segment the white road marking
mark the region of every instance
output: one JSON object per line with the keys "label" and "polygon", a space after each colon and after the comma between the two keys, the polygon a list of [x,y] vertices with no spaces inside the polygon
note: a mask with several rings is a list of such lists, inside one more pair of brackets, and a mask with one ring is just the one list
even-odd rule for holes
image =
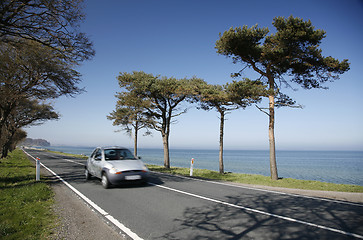
{"label": "white road marking", "polygon": [[[116,226],[122,231],[128,235],[131,238],[135,240],[143,240],[138,235],[131,231],[131,230],[121,223],[111,215],[104,210],[84,195],[62,178],[53,171],[47,167],[42,163],[40,163],[42,167],[43,167],[51,173],[60,180],[76,194],[81,198],[88,204],[91,206]],[[35,160],[37,159],[35,158],[24,150],[23,150],[26,154]],[[74,162],[75,161],[69,160],[70,161]]]}
{"label": "white road marking", "polygon": [[165,189],[179,193],[197,198],[216,203],[224,205],[235,208],[241,209],[252,212],[265,215],[292,222],[303,224],[309,226],[315,227],[326,230],[358,238],[363,239],[363,236],[358,234],[352,233],[337,229],[329,227],[300,220],[275,214],[270,213],[255,209],[238,205],[233,204],[226,202],[210,198],[195,194],[183,191],[168,187],[152,183],[149,182],[150,185]]}

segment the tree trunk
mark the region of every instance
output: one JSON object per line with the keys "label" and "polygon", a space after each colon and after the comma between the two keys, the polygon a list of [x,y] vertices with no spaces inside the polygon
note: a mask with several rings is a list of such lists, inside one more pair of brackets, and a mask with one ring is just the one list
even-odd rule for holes
{"label": "tree trunk", "polygon": [[12,142],[15,132],[16,131],[11,131],[9,136],[6,138],[4,143],[3,143],[1,156],[0,158],[6,158],[8,155]]}
{"label": "tree trunk", "polygon": [[137,157],[138,149],[138,131],[139,127],[138,125],[138,121],[135,122],[134,133],[134,156]]}
{"label": "tree trunk", "polygon": [[276,161],[275,145],[274,126],[275,122],[274,103],[275,105],[274,99],[274,95],[270,95],[269,98],[269,137],[270,157],[270,167],[271,179],[274,180],[278,180],[277,166]]}
{"label": "tree trunk", "polygon": [[162,136],[163,140],[164,156],[164,167],[169,169],[170,167],[169,149],[169,135],[165,133],[163,133]]}
{"label": "tree trunk", "polygon": [[219,173],[222,174],[224,173],[223,153],[223,144],[224,126],[224,116],[225,116],[224,112],[220,112],[220,132],[219,149]]}
{"label": "tree trunk", "polygon": [[11,110],[14,108],[11,106],[7,106],[4,111],[4,109],[1,111],[3,112],[1,116],[0,117],[0,136],[3,136],[3,129],[5,133],[5,128],[6,128],[5,124],[9,115],[10,115]]}
{"label": "tree trunk", "polygon": [[6,158],[8,156],[10,145],[9,141],[7,142],[3,145],[2,151],[1,158]]}
{"label": "tree trunk", "polygon": [[[0,115],[0,137],[1,137],[6,134],[6,128],[5,124],[11,112],[15,107],[17,102],[15,99],[14,101],[12,101],[2,108],[2,115]],[[7,151],[4,155],[4,153],[6,146],[2,145],[6,143],[4,143],[0,141],[1,154],[1,158],[8,156],[7,155]]]}

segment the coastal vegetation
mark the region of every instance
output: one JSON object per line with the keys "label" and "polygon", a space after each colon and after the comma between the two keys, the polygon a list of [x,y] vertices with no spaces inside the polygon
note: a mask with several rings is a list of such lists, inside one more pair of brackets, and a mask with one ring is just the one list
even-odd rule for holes
{"label": "coastal vegetation", "polygon": [[269,35],[269,28],[260,28],[256,25],[249,28],[246,24],[242,27],[231,28],[223,33],[217,41],[215,46],[217,53],[232,58],[234,64],[239,63],[243,66],[239,72],[231,74],[234,78],[243,75],[246,69],[251,69],[260,76],[257,78],[267,85],[269,103],[268,108],[257,108],[269,116],[269,125],[268,129],[269,135],[270,161],[270,167],[271,179],[278,180],[275,146],[275,107],[280,107],[284,106],[293,107],[299,107],[294,100],[282,92],[281,86],[287,86],[288,88],[295,89],[293,85],[298,85],[304,89],[321,88],[326,89],[325,83],[338,79],[339,75],[349,70],[349,64],[347,59],[340,61],[330,56],[324,57],[320,48],[321,41],[325,38],[326,31],[315,29],[310,20],[306,21],[300,18],[291,16],[287,18],[283,17],[275,17],[272,24],[276,28],[276,32]]}
{"label": "coastal vegetation", "polygon": [[[121,126],[130,133],[134,130],[135,154],[137,156],[137,147],[138,131],[145,128],[148,135],[152,129],[161,133],[164,147],[164,166],[149,165],[149,170],[154,171],[189,176],[189,169],[183,168],[171,167],[169,153],[169,137],[171,125],[177,117],[187,112],[188,108],[184,103],[195,104],[197,108],[208,110],[215,109],[220,115],[220,139],[219,172],[202,169],[194,169],[194,177],[248,184],[301,189],[348,192],[363,192],[362,186],[327,183],[286,178],[280,179],[278,175],[275,150],[275,107],[301,107],[281,90],[281,85],[294,89],[293,84],[305,89],[321,88],[326,89],[325,83],[338,79],[340,75],[349,70],[348,59],[340,61],[332,57],[323,57],[320,45],[326,34],[324,30],[315,30],[311,22],[291,16],[287,18],[277,17],[272,21],[276,31],[269,35],[269,29],[256,26],[231,28],[220,35],[215,46],[218,54],[232,58],[234,64],[241,63],[242,70],[231,75],[235,78],[242,77],[246,69],[251,69],[259,75],[255,81],[247,78],[224,85],[211,85],[197,77],[178,79],[139,72],[127,73],[119,73],[118,80],[121,90],[117,95],[116,109],[107,117],[116,125]],[[57,120],[61,116],[54,109],[51,102],[62,96],[73,97],[85,91],[79,87],[81,76],[78,70],[81,63],[92,58],[95,53],[92,44],[86,35],[79,31],[79,23],[83,21],[82,0],[44,1],[15,1],[3,0],[0,6],[0,191],[0,239],[46,239],[52,232],[57,220],[52,212],[53,194],[46,180],[35,182],[35,168],[20,150],[14,150],[17,144],[28,136],[22,128],[43,123],[49,120]],[[225,114],[258,103],[262,97],[268,98],[269,103],[267,108],[255,106],[269,117],[270,177],[250,174],[225,173],[223,163],[223,139]],[[87,157],[61,153],[64,155],[83,158]]]}
{"label": "coastal vegetation", "polygon": [[[161,133],[164,150],[164,167],[170,168],[169,142],[170,128],[176,117],[186,113],[187,109],[181,106],[182,102],[190,100],[194,96],[194,92],[203,80],[197,78],[185,79],[178,79],[171,77],[163,77],[145,73],[141,71],[139,72],[134,71],[133,73],[121,73],[118,77],[119,86],[123,91],[115,95],[118,99],[116,106],[116,110],[110,114],[109,119],[114,120],[114,124],[123,125],[133,124],[136,134],[138,130],[137,126],[149,127]],[[125,116],[121,109],[128,109]],[[135,147],[136,145],[137,135],[135,135]],[[127,118],[127,122],[121,120]],[[132,116],[130,111],[135,113]]]}
{"label": "coastal vegetation", "polygon": [[[256,104],[257,108],[269,117],[270,174],[272,180],[278,180],[275,145],[275,108],[286,106],[291,107],[302,107],[282,91],[281,85],[295,90],[294,85],[307,89],[319,88],[326,89],[325,83],[338,79],[340,75],[349,70],[349,64],[347,59],[340,61],[330,56],[324,58],[320,46],[327,32],[321,30],[316,30],[312,23],[296,17],[274,17],[272,24],[276,29],[272,34],[268,28],[261,28],[256,25],[231,28],[220,35],[215,44],[215,48],[218,54],[232,58],[234,64],[240,63],[243,67],[238,73],[232,73],[232,77],[237,78],[245,75],[247,69],[252,69],[258,76],[254,81],[246,78],[223,85],[211,85],[197,77],[179,79],[145,73],[141,71],[129,73],[121,72],[117,79],[121,90],[117,95],[116,109],[107,116],[115,125],[119,125],[129,133],[134,132],[134,151],[137,156],[138,131],[146,129],[146,135],[150,134],[149,128],[161,133],[164,150],[164,168],[170,168],[169,139],[171,124],[176,122],[177,117],[187,112],[189,106],[183,103],[197,103],[197,107],[206,110],[214,109],[220,114],[219,139],[219,172],[224,175],[223,144],[225,117],[230,111]],[[81,81],[81,75],[76,69],[83,61],[91,59],[95,53],[92,44],[86,35],[79,31],[79,24],[83,21],[82,0],[48,1],[5,1],[0,7],[0,70],[2,74],[0,80],[0,142],[1,158],[6,157],[26,135],[24,127],[42,123],[46,121],[59,119],[59,114],[52,108],[51,100],[64,96],[74,96],[85,91],[77,86]],[[268,108],[257,105],[263,96],[269,99]]]}
{"label": "coastal vegetation", "polygon": [[38,182],[35,181],[35,166],[25,155],[21,150],[15,150],[0,162],[0,168],[0,239],[6,240],[9,239],[46,239],[51,234],[56,224],[56,217],[52,210],[52,206],[54,203],[53,193],[50,187],[44,179]]}
{"label": "coastal vegetation", "polygon": [[26,138],[26,133],[22,128],[33,125],[43,123],[44,121],[58,119],[59,115],[49,102],[61,96],[74,96],[85,91],[79,87],[81,74],[75,69],[80,63],[93,57],[94,53],[92,44],[84,33],[79,32],[79,24],[84,18],[82,11],[82,1],[75,0],[53,1],[14,1],[4,0],[0,5],[0,137],[0,157],[5,158],[10,150],[15,149],[17,143]]}
{"label": "coastal vegetation", "polygon": [[169,139],[171,124],[176,122],[175,118],[187,112],[188,108],[183,105],[184,102],[191,103],[198,103],[198,107],[205,110],[216,109],[220,114],[220,150],[219,159],[220,173],[224,173],[223,156],[223,136],[225,115],[231,111],[241,108],[245,108],[253,103],[258,102],[262,95],[266,95],[265,91],[265,87],[261,82],[245,79],[242,81],[234,81],[223,86],[207,84],[204,80],[196,78],[186,79],[180,79],[156,76],[142,72],[135,72],[131,73],[122,73],[118,76],[119,86],[123,91],[116,94],[117,100],[116,109],[107,116],[109,120],[113,120],[113,124],[122,126],[125,131],[129,132],[134,131],[134,137],[135,155],[137,155],[137,147],[138,131],[142,128],[149,128],[160,132],[162,136],[164,153],[164,166],[170,169],[169,143]]}
{"label": "coastal vegetation", "polygon": [[[187,108],[181,109],[179,107],[183,101],[194,103],[199,103],[199,107],[206,110],[215,109],[220,113],[220,149],[219,158],[220,174],[224,174],[223,157],[223,131],[225,114],[233,110],[246,107],[254,103],[259,102],[262,97],[268,98],[269,103],[267,108],[255,106],[269,117],[269,126],[270,172],[272,180],[278,180],[275,144],[275,108],[286,106],[290,107],[301,108],[294,100],[281,91],[281,85],[294,89],[294,84],[305,89],[321,88],[326,89],[325,83],[338,79],[339,75],[349,70],[349,64],[347,59],[340,61],[330,56],[324,58],[320,45],[326,34],[324,30],[316,30],[310,21],[291,16],[287,17],[275,17],[272,24],[276,28],[276,32],[269,35],[269,28],[260,28],[256,25],[251,27],[247,26],[232,28],[224,32],[216,42],[215,47],[217,53],[232,58],[234,63],[242,63],[243,69],[230,75],[235,78],[241,77],[246,69],[251,69],[257,73],[259,77],[254,81],[247,78],[224,85],[209,85],[204,80],[196,78],[189,79],[179,79],[156,76],[142,72],[122,73],[117,77],[122,91],[116,96],[118,99],[115,110],[108,117],[116,125],[126,126],[127,131],[131,131],[130,124],[134,129],[135,150],[137,146],[137,131],[144,127],[148,127],[161,132],[164,148],[164,168],[170,168],[169,149],[169,137],[171,120],[186,112]],[[130,102],[125,98],[135,99]]]}

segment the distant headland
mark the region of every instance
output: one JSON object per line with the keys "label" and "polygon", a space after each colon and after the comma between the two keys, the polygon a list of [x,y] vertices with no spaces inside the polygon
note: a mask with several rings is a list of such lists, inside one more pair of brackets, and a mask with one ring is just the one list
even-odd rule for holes
{"label": "distant headland", "polygon": [[40,146],[44,147],[51,146],[50,142],[47,141],[43,139],[38,139],[26,138],[24,141],[19,144],[19,145],[26,146]]}

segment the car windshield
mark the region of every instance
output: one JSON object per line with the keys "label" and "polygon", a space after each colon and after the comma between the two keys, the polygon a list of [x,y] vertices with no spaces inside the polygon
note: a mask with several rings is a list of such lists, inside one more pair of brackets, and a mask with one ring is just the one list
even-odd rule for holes
{"label": "car windshield", "polygon": [[106,161],[115,160],[136,160],[136,159],[132,153],[127,149],[105,149],[104,151],[105,155],[105,159]]}

